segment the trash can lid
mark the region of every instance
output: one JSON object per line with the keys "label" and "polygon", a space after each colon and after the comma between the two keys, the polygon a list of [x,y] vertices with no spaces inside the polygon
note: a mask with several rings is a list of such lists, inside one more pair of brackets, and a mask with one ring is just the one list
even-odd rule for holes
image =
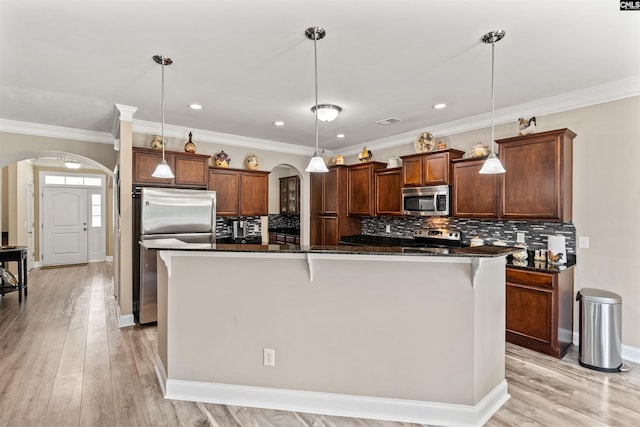
{"label": "trash can lid", "polygon": [[608,291],[599,289],[591,288],[582,288],[578,293],[578,298],[588,302],[600,303],[605,304],[620,304],[622,301],[622,297],[615,293]]}

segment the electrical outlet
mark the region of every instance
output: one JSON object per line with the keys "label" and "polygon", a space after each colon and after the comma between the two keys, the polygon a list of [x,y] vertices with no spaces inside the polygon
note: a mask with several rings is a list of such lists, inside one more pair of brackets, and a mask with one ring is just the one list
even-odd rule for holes
{"label": "electrical outlet", "polygon": [[587,236],[580,236],[579,239],[579,248],[589,249],[589,237]]}
{"label": "electrical outlet", "polygon": [[263,350],[263,365],[266,366],[275,366],[275,349],[271,349],[265,348]]}
{"label": "electrical outlet", "polygon": [[386,233],[390,233],[391,230],[390,225],[386,225],[385,227],[385,231]]}
{"label": "electrical outlet", "polygon": [[519,243],[524,243],[525,239],[525,233],[523,232],[517,232],[516,235],[517,236],[516,241]]}

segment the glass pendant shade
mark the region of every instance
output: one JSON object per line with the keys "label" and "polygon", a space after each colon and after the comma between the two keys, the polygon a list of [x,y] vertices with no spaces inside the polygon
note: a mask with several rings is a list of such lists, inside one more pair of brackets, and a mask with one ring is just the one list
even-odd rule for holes
{"label": "glass pendant shade", "polygon": [[307,172],[313,172],[317,173],[328,172],[328,169],[324,160],[320,155],[316,152],[310,160],[309,164],[305,170]]}
{"label": "glass pendant shade", "polygon": [[497,157],[495,153],[491,152],[485,161],[479,172],[481,174],[496,174],[505,173],[506,171]]}
{"label": "glass pendant shade", "polygon": [[174,178],[174,175],[165,159],[163,159],[157,166],[152,175],[153,177],[158,178],[164,178],[169,179]]}
{"label": "glass pendant shade", "polygon": [[[342,111],[341,107],[335,105],[329,104],[322,104],[317,106],[317,114],[318,120],[325,122],[329,122],[335,120],[338,116],[341,111]],[[311,109],[312,112],[316,113],[316,106],[313,106]]]}

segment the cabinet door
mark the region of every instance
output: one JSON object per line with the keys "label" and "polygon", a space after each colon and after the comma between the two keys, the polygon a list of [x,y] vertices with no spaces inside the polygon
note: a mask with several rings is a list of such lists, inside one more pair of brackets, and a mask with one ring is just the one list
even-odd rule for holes
{"label": "cabinet door", "polygon": [[[162,152],[153,150],[144,149],[139,151],[135,150],[133,152],[133,184],[145,184],[169,186],[173,184],[173,179],[161,179],[152,177],[152,173],[154,172],[156,167],[162,160]],[[165,155],[165,157],[172,171],[174,171],[173,157]]]}
{"label": "cabinet door", "polygon": [[553,300],[553,293],[552,289],[546,289],[515,283],[507,282],[506,289],[506,320],[507,340],[539,351],[554,350],[554,330],[552,322]]}
{"label": "cabinet door", "polygon": [[479,171],[484,162],[484,158],[477,160],[457,162],[453,164],[452,195],[452,215],[456,217],[475,218],[497,218],[497,187],[498,179],[496,175],[480,174]]}
{"label": "cabinet door", "polygon": [[536,219],[570,221],[572,216],[572,142],[575,134],[566,128],[558,130],[500,140],[500,158],[507,172],[501,176],[501,193],[500,216],[506,219]]}
{"label": "cabinet door", "polygon": [[415,157],[411,158],[403,159],[402,167],[403,181],[403,186],[418,186],[422,185],[422,176],[423,174],[422,169],[423,165],[421,157]]}
{"label": "cabinet door", "polygon": [[375,207],[375,215],[402,215],[402,209],[401,205],[402,201],[402,171],[399,167],[395,169],[380,169],[375,172],[375,186],[376,190]]}
{"label": "cabinet door", "polygon": [[323,220],[323,245],[327,245],[332,246],[338,245],[339,237],[339,219],[336,217],[324,217]]}
{"label": "cabinet door", "polygon": [[323,210],[323,176],[331,173],[331,171],[328,173],[310,173],[310,208],[311,214],[322,214]]}
{"label": "cabinet door", "polygon": [[312,216],[310,219],[310,245],[322,245],[323,228],[322,221],[322,217],[316,216]]}
{"label": "cabinet door", "polygon": [[314,174],[317,175],[322,175],[323,180],[322,213],[327,214],[337,214],[339,205],[339,192],[338,169],[329,169],[329,172],[321,174]]}
{"label": "cabinet door", "polygon": [[208,189],[216,192],[216,215],[220,217],[223,216],[239,216],[239,197],[240,181],[239,173],[235,171],[230,171],[222,169],[210,169],[209,174],[209,180]]}
{"label": "cabinet door", "polygon": [[424,174],[422,181],[424,185],[444,185],[449,184],[449,164],[447,155],[443,153],[431,155],[423,157],[424,163],[422,169]]}
{"label": "cabinet door", "polygon": [[287,212],[290,214],[299,214],[300,192],[300,182],[298,176],[289,177],[287,184],[287,199],[288,205]]}
{"label": "cabinet door", "polygon": [[175,183],[177,186],[190,187],[205,188],[207,185],[208,157],[196,157],[193,155],[174,155],[175,171]]}
{"label": "cabinet door", "polygon": [[241,216],[255,216],[268,215],[268,174],[260,173],[242,172],[241,175],[241,191],[240,204]]}
{"label": "cabinet door", "polygon": [[357,215],[368,216],[372,215],[371,208],[371,197],[373,193],[372,186],[371,168],[358,166],[348,169],[348,215]]}
{"label": "cabinet door", "polygon": [[288,204],[287,178],[281,178],[279,182],[279,189],[280,199],[279,203],[280,207],[280,213],[283,214],[287,214]]}

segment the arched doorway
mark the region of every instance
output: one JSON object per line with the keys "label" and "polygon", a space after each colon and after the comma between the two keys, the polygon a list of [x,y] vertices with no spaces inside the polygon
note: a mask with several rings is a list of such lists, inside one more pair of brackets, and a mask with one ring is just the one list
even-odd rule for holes
{"label": "arched doorway", "polygon": [[[90,158],[64,151],[44,151],[17,151],[3,155],[0,161],[1,178],[0,195],[0,214],[3,237],[3,244],[9,244],[29,247],[29,257],[28,264],[30,268],[40,265],[42,242],[41,228],[42,216],[45,207],[41,206],[43,190],[40,179],[42,173],[64,177],[66,175],[73,176],[84,175],[101,177],[100,200],[101,206],[100,225],[103,229],[104,237],[99,243],[102,247],[99,252],[106,255],[105,260],[113,257],[114,238],[113,225],[113,189],[114,173],[105,166]],[[65,161],[75,163],[80,169],[69,169],[63,165]],[[87,208],[89,212],[97,208],[88,203]],[[96,201],[96,196],[87,200]],[[93,224],[97,224],[97,219],[93,218]]]}
{"label": "arched doorway", "polygon": [[285,244],[300,244],[301,240],[301,225],[300,221],[301,217],[301,189],[302,175],[295,166],[287,164],[278,164],[272,168],[269,177],[269,223],[268,227],[270,243]]}

